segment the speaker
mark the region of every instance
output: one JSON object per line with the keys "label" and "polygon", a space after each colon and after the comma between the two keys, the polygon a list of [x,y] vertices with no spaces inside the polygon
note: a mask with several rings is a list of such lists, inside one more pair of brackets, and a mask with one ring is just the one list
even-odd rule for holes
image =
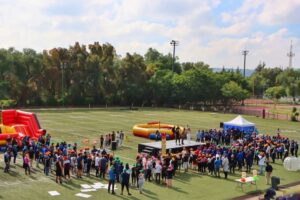
{"label": "speaker", "polygon": [[224,123],[222,122],[220,122],[220,128],[223,128],[224,127]]}
{"label": "speaker", "polygon": [[111,148],[113,151],[117,149],[117,142],[116,141],[112,141],[111,146]]}
{"label": "speaker", "polygon": [[271,186],[274,190],[278,190],[278,186],[280,183],[280,178],[278,177],[272,176],[271,179]]}

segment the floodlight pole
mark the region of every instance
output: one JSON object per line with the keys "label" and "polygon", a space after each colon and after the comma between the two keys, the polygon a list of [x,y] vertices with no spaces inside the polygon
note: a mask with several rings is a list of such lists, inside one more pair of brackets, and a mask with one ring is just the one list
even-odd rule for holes
{"label": "floodlight pole", "polygon": [[172,70],[174,73],[175,69],[175,46],[178,46],[179,42],[174,40],[173,40],[169,43],[173,46],[173,50],[172,63]]}
{"label": "floodlight pole", "polygon": [[249,52],[248,50],[244,50],[243,49],[242,54],[244,57],[244,65],[243,74],[244,78],[245,76],[246,72],[245,74],[246,66],[246,57]]}

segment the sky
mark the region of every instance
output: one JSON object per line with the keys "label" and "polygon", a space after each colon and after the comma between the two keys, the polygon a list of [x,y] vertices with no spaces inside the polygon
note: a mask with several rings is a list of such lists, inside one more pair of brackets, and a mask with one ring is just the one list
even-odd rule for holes
{"label": "sky", "polygon": [[108,42],[116,48],[117,54],[123,56],[127,53],[138,53],[144,55],[148,48],[152,47],[165,54],[172,52],[171,40],[176,40],[180,43],[175,49],[180,62],[192,62],[203,61],[212,67],[243,68],[243,62],[242,50],[249,50],[247,57],[247,68],[253,69],[261,62],[265,62],[268,67],[287,67],[289,62],[288,53],[292,40],[295,56],[293,60],[293,67],[300,68],[300,0],[0,0],[0,48],[14,47],[19,50],[26,48],[32,48],[39,52],[56,47],[68,47],[77,41],[83,44],[88,44],[98,41],[102,43]]}

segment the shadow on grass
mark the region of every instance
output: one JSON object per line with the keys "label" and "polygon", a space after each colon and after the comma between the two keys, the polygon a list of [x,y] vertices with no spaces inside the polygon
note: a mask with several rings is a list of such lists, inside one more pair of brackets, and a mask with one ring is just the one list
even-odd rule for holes
{"label": "shadow on grass", "polygon": [[132,196],[120,195],[116,194],[115,196],[116,196],[121,199],[124,200],[138,200],[141,199],[134,196]]}
{"label": "shadow on grass", "polygon": [[174,186],[169,189],[171,189],[177,192],[185,194],[188,194],[188,192],[184,191],[180,188],[178,187],[174,187]]}

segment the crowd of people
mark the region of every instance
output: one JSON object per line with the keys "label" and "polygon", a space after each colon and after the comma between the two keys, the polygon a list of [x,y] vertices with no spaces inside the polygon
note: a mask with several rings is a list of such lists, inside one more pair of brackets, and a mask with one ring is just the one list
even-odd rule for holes
{"label": "crowd of people", "polygon": [[[172,153],[170,152],[165,155],[153,155],[142,153],[137,154],[135,163],[131,166],[127,163],[123,163],[121,159],[115,156],[109,149],[113,141],[116,141],[118,146],[122,146],[124,139],[124,131],[119,131],[100,136],[99,147],[78,149],[77,143],[71,144],[65,142],[55,143],[51,143],[51,135],[45,133],[39,137],[37,142],[26,137],[23,139],[21,152],[25,174],[29,176],[34,166],[39,169],[41,164],[46,177],[51,173],[55,173],[56,177],[56,182],[62,184],[64,179],[67,183],[72,177],[80,179],[84,176],[90,176],[93,174],[100,179],[107,180],[109,184],[108,189],[109,193],[115,194],[114,188],[116,183],[121,183],[121,195],[126,187],[128,195],[131,195],[129,188],[130,185],[137,188],[142,194],[145,181],[154,182],[158,184],[163,184],[168,187],[172,187],[172,180],[175,175],[182,170],[187,173],[190,170],[195,170],[201,175],[209,175],[221,178],[221,172],[225,173],[223,178],[227,179],[229,174],[234,174],[237,170],[250,172],[255,164],[258,166],[260,175],[266,174],[267,185],[269,183],[271,175],[273,169],[270,163],[281,162],[290,155],[298,157],[298,142],[281,135],[280,130],[277,131],[277,135],[273,136],[258,134],[244,134],[237,130],[229,130],[225,131],[221,130],[212,129],[205,131],[197,130],[195,140],[204,143],[196,149],[191,149],[183,147],[183,151]],[[4,172],[9,173],[11,162],[15,163],[19,152],[17,142],[13,139],[7,141],[7,147],[4,156],[5,167]],[[192,131],[187,128],[188,134]]]}

